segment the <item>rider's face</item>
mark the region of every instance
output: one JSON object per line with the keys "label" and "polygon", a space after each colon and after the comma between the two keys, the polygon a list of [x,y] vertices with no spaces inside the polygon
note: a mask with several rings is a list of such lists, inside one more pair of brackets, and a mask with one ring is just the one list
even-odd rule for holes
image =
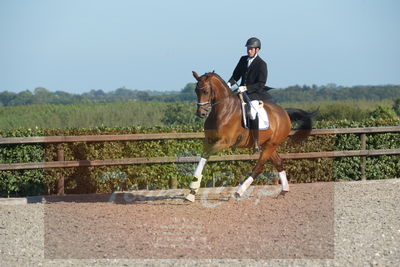
{"label": "rider's face", "polygon": [[254,57],[258,51],[260,49],[258,48],[254,48],[248,47],[247,49],[247,53],[249,57]]}

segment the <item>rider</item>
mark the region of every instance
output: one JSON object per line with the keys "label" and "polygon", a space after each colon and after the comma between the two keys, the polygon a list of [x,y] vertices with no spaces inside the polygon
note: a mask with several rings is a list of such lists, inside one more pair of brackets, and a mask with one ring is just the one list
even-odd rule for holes
{"label": "rider", "polygon": [[[257,54],[261,48],[261,43],[258,38],[252,37],[246,41],[247,56],[242,56],[234,70],[232,76],[228,82],[228,86],[231,88],[234,83],[235,85],[240,78],[241,80],[240,85],[237,90],[241,93],[246,92],[250,100],[268,100],[272,97],[266,92],[271,88],[264,85],[266,84],[268,72],[266,62]],[[256,149],[258,146],[258,117],[254,121],[250,121],[250,129],[256,130],[254,136]],[[249,114],[250,104],[245,97],[244,99],[247,104],[247,114]]]}
{"label": "rider", "polygon": [[257,38],[253,37],[248,39],[245,46],[247,47],[247,56],[242,56],[233,72],[232,76],[228,82],[228,86],[232,88],[232,85],[236,84],[239,79],[241,79],[240,85],[238,89],[239,92],[246,92],[251,100],[268,100],[272,97],[266,91],[272,88],[264,86],[267,80],[268,70],[267,65],[263,59],[257,54],[261,48],[261,41]]}

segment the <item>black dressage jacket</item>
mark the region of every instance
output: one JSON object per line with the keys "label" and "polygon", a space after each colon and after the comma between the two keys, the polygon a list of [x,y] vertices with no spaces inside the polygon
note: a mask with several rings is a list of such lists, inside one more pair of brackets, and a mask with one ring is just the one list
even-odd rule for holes
{"label": "black dressage jacket", "polygon": [[270,100],[271,96],[266,92],[272,88],[264,86],[267,80],[268,73],[267,66],[265,61],[261,59],[259,55],[257,56],[250,65],[247,69],[248,56],[241,57],[235,69],[234,69],[232,77],[229,80],[229,84],[234,85],[240,78],[241,80],[240,86],[246,86],[248,95],[251,100]]}

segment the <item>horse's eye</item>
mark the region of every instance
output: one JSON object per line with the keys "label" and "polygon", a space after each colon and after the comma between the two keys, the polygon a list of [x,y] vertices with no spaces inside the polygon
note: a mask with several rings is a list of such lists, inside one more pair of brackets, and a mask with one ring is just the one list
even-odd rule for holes
{"label": "horse's eye", "polygon": [[209,92],[208,91],[204,91],[204,95],[207,95]]}

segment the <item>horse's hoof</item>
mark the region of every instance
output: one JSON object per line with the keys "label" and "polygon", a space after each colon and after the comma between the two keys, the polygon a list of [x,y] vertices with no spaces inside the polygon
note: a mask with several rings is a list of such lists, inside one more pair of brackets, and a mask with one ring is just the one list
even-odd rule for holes
{"label": "horse's hoof", "polygon": [[234,197],[236,199],[242,198],[241,197],[241,195],[237,192],[235,192]]}
{"label": "horse's hoof", "polygon": [[290,191],[286,190],[282,190],[280,193],[281,196],[284,196]]}
{"label": "horse's hoof", "polygon": [[195,202],[195,195],[191,193],[189,193],[185,198],[185,200],[192,202]]}

